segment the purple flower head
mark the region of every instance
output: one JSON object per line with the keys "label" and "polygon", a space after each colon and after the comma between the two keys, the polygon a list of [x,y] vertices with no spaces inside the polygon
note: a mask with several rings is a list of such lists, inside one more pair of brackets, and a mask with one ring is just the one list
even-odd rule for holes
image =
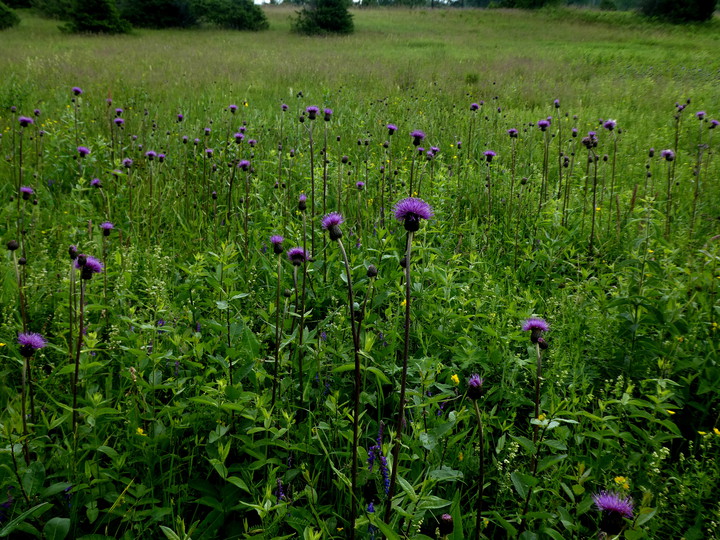
{"label": "purple flower head", "polygon": [[363,181],[360,181],[356,182],[356,188],[360,191],[364,190],[365,186],[365,184]]}
{"label": "purple flower head", "polygon": [[430,150],[433,154],[434,155],[438,154],[440,152],[440,148],[436,146],[431,146]]}
{"label": "purple flower head", "polygon": [[270,237],[270,242],[272,245],[274,253],[277,255],[281,254],[284,250],[282,244],[285,238],[279,235],[274,235]]}
{"label": "purple flower head", "polygon": [[666,149],[661,151],[661,157],[663,157],[666,161],[670,162],[674,160],[675,159],[675,155],[674,151],[669,149]]}
{"label": "purple flower head", "polygon": [[699,120],[703,120],[706,115],[706,111],[699,111],[695,113],[695,115]]}
{"label": "purple flower head", "polygon": [[288,110],[289,108],[289,106],[288,105],[283,103],[281,106],[281,110],[284,112]]}
{"label": "purple flower head", "polygon": [[161,153],[156,157],[158,157],[158,161],[161,163],[165,161],[166,155],[162,153]]}
{"label": "purple flower head", "polygon": [[439,531],[441,536],[445,536],[449,535],[453,532],[454,528],[452,516],[450,514],[444,513],[441,517],[439,523]]}
{"label": "purple flower head", "polygon": [[100,228],[102,229],[104,237],[105,236],[109,236],[112,229],[113,231],[114,227],[114,224],[108,221],[107,221],[100,224]]}
{"label": "purple flower head", "polygon": [[115,111],[117,117],[118,115],[118,117],[122,115],[124,111],[122,108],[116,108]]}
{"label": "purple flower head", "polygon": [[237,105],[233,104],[232,104],[228,106],[228,110],[232,113],[234,114],[237,111],[238,107]]}
{"label": "purple flower head", "polygon": [[628,497],[622,498],[617,494],[611,492],[603,491],[592,496],[594,502],[596,507],[601,513],[600,530],[614,536],[620,533],[625,525],[624,519],[633,519],[633,504],[632,499]]}
{"label": "purple flower head", "polygon": [[325,108],[324,111],[324,120],[329,122],[333,114],[333,110],[329,108]]}
{"label": "purple flower head", "polygon": [[257,145],[257,140],[254,139],[250,139],[249,138],[248,143],[250,147],[255,147],[256,143]]}
{"label": "purple flower head", "polygon": [[80,254],[75,261],[75,268],[80,269],[81,271],[81,279],[90,280],[93,274],[103,272],[103,264],[95,258],[91,256]]}
{"label": "purple flower head", "polygon": [[550,125],[550,121],[546,120],[547,119],[542,119],[537,122],[537,126],[539,127],[541,131],[546,131],[547,129]]}
{"label": "purple flower head", "polygon": [[77,151],[80,156],[81,157],[85,157],[91,153],[89,148],[82,146],[77,146]]}
{"label": "purple flower head", "polygon": [[523,331],[531,331],[531,339],[532,343],[537,343],[541,337],[543,332],[547,332],[550,328],[548,324],[544,319],[536,317],[531,317],[525,321],[521,327]]}
{"label": "purple flower head", "polygon": [[477,103],[472,103],[470,106],[470,110],[473,111],[477,111],[480,107],[481,106]]}
{"label": "purple flower head", "polygon": [[20,192],[22,199],[27,200],[34,194],[34,190],[30,187],[26,186],[21,186],[20,188]]}
{"label": "purple flower head", "polygon": [[720,121],[716,120],[717,119],[712,119],[711,121],[710,119],[710,124],[709,129],[715,129],[719,124],[720,126]]}
{"label": "purple flower head", "polygon": [[507,134],[508,134],[510,138],[517,138],[518,136],[518,130],[514,128],[511,128],[507,130]]}
{"label": "purple flower head", "polygon": [[205,151],[205,153],[207,157],[211,157],[213,156],[214,150],[211,148],[206,148]]}
{"label": "purple flower head", "polygon": [[559,99],[555,99],[553,102],[554,105],[556,109],[560,107],[560,101]]}
{"label": "purple flower head", "polygon": [[323,217],[321,223],[322,228],[328,231],[331,240],[339,240],[342,236],[342,232],[339,226],[341,224],[344,222],[344,218],[340,213],[336,212],[331,212]]}
{"label": "purple flower head", "polygon": [[35,351],[45,347],[48,344],[41,334],[37,333],[19,333],[17,341],[20,346],[20,351],[23,356],[28,358],[33,355]]}
{"label": "purple flower head", "polygon": [[17,119],[21,127],[27,127],[30,125],[34,124],[34,119],[29,117],[21,116]]}
{"label": "purple flower head", "polygon": [[195,138],[193,141],[193,144],[196,146],[198,146],[200,142],[200,139],[199,138]]}
{"label": "purple flower head", "polygon": [[123,118],[118,117],[114,119],[114,124],[119,127],[123,125],[124,125],[125,122]]}
{"label": "purple flower head", "polygon": [[387,128],[389,133],[389,135],[393,135],[397,130],[398,129],[396,125],[392,124],[387,124]]}
{"label": "purple flower head", "polygon": [[83,90],[77,86],[72,88],[72,93],[76,96],[82,95],[83,94]]}
{"label": "purple flower head", "polygon": [[413,145],[418,146],[419,146],[420,142],[425,138],[425,134],[423,131],[419,130],[415,130],[410,133],[410,134],[413,139]]}
{"label": "purple flower head", "polygon": [[482,387],[485,380],[477,374],[472,374],[468,380],[468,389],[467,393],[470,398],[474,400],[479,399],[482,395]]}
{"label": "purple flower head", "polygon": [[578,129],[574,127],[573,126],[571,133],[572,133],[572,137],[577,137],[578,135]]}
{"label": "purple flower head", "polygon": [[395,206],[394,211],[396,219],[404,222],[405,230],[413,232],[419,230],[420,219],[431,219],[434,215],[431,206],[420,198],[410,197],[401,200]]}
{"label": "purple flower head", "polygon": [[603,123],[603,127],[608,130],[613,131],[618,123],[613,119],[609,119]]}
{"label": "purple flower head", "polygon": [[496,157],[496,153],[495,152],[491,150],[488,150],[484,152],[484,155],[488,163],[492,162],[493,158]]}
{"label": "purple flower head", "polygon": [[178,113],[177,116],[177,122],[179,123],[183,121],[184,117],[184,115],[180,113]]}
{"label": "purple flower head", "polygon": [[315,106],[310,106],[306,108],[306,111],[310,120],[314,120],[319,112],[319,108]]}
{"label": "purple flower head", "polygon": [[249,160],[241,160],[238,164],[238,168],[239,168],[244,171],[248,171],[250,168],[251,164]]}
{"label": "purple flower head", "polygon": [[39,117],[41,114],[41,110],[36,108],[35,110],[34,108],[33,114],[37,117]]}
{"label": "purple flower head", "polygon": [[125,158],[124,160],[123,158],[122,164],[124,167],[129,168],[133,165],[133,160],[129,158]]}
{"label": "purple flower head", "polygon": [[207,127],[205,128],[204,129],[204,133],[206,136],[210,135],[211,131],[211,128]]}
{"label": "purple flower head", "polygon": [[239,132],[238,132],[234,134],[235,142],[238,144],[242,142],[244,140],[245,136],[243,133]]}
{"label": "purple flower head", "polygon": [[307,196],[303,193],[301,193],[298,200],[298,210],[302,211],[306,210],[307,202],[306,204],[307,199]]}
{"label": "purple flower head", "polygon": [[102,187],[102,184],[99,178],[93,178],[90,183],[90,185],[91,187],[100,188]]}
{"label": "purple flower head", "polygon": [[149,159],[147,160],[151,161],[157,157],[157,153],[154,151],[150,150],[145,153],[145,156]]}
{"label": "purple flower head", "polygon": [[457,141],[456,145],[458,149],[458,150],[462,149],[462,141]]}
{"label": "purple flower head", "polygon": [[375,511],[374,504],[372,501],[368,504],[367,509],[367,513],[374,513]]}
{"label": "purple flower head", "polygon": [[294,266],[299,266],[308,260],[308,257],[305,251],[302,247],[294,247],[289,249],[287,253],[289,259]]}

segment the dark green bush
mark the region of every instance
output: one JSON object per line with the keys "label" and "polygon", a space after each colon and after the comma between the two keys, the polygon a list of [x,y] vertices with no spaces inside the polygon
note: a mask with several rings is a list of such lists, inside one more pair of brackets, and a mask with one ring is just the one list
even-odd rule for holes
{"label": "dark green bush", "polygon": [[14,26],[19,24],[19,18],[15,12],[10,9],[7,5],[0,1],[0,31]]}
{"label": "dark green bush", "polygon": [[641,6],[641,10],[644,15],[661,19],[674,23],[699,22],[710,20],[713,16],[716,5],[716,0],[643,0]]}
{"label": "dark green bush", "polygon": [[31,0],[30,3],[35,10],[47,17],[63,20],[68,20],[73,9],[74,4],[73,0]]}
{"label": "dark green bush", "polygon": [[196,25],[197,21],[191,12],[191,0],[122,0],[120,4],[120,12],[123,18],[129,21],[133,26],[147,28],[184,28]]}
{"label": "dark green bush", "polygon": [[8,7],[15,9],[20,8],[28,8],[32,6],[30,0],[5,0],[3,3]]}
{"label": "dark green bush", "polygon": [[195,0],[192,5],[192,11],[197,20],[213,24],[223,28],[238,30],[250,30],[255,31],[267,29],[269,25],[264,13],[260,7],[256,5],[250,0]]}
{"label": "dark green bush", "polygon": [[312,35],[331,33],[344,34],[351,34],[354,30],[354,26],[352,16],[348,10],[348,0],[315,0],[299,12],[294,22],[293,26],[294,30],[300,33]]}
{"label": "dark green bush", "polygon": [[100,33],[113,34],[130,32],[131,25],[126,21],[121,18],[114,0],[75,0],[69,15],[69,20],[67,24],[63,26],[63,30],[75,33]]}

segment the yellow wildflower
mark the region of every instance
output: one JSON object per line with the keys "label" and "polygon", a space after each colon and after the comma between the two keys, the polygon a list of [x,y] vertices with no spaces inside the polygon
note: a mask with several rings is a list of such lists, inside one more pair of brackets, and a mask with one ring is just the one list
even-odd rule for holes
{"label": "yellow wildflower", "polygon": [[541,413],[538,417],[537,419],[540,421],[544,421],[546,419],[546,415],[543,413]]}
{"label": "yellow wildflower", "polygon": [[143,436],[147,437],[147,435],[144,431],[143,428],[139,427],[138,427],[136,432],[138,436]]}
{"label": "yellow wildflower", "polygon": [[618,476],[614,478],[615,483],[621,486],[625,489],[628,490],[630,487],[628,479],[622,476]]}
{"label": "yellow wildflower", "polygon": [[458,453],[458,461],[462,462],[464,458],[464,455],[462,451]]}
{"label": "yellow wildflower", "polygon": [[698,434],[703,436],[707,434],[706,432],[702,431],[698,431]]}
{"label": "yellow wildflower", "polygon": [[651,254],[654,253],[654,250],[650,249],[648,249],[647,252]]}
{"label": "yellow wildflower", "polygon": [[451,377],[451,381],[456,385],[460,384],[459,383],[459,378],[457,374],[453,374]]}
{"label": "yellow wildflower", "polygon": [[718,436],[720,436],[720,428],[719,430],[716,426],[715,428],[713,428],[714,433]]}
{"label": "yellow wildflower", "polygon": [[400,305],[402,306],[400,307],[405,307],[407,304],[407,300],[405,299],[403,299]]}
{"label": "yellow wildflower", "polygon": [[673,415],[677,413],[673,410],[668,410],[667,412],[671,415]]}
{"label": "yellow wildflower", "polygon": [[0,347],[2,347],[6,346],[6,344],[2,342],[0,342]]}

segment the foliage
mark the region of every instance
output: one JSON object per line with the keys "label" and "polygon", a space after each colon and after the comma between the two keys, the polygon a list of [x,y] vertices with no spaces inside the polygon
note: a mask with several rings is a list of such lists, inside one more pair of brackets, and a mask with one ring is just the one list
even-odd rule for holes
{"label": "foliage", "polygon": [[348,0],[313,0],[297,14],[293,27],[296,32],[303,34],[313,35],[324,34],[351,34],[354,30],[354,26],[352,16],[348,10],[349,4]]}
{"label": "foliage", "polygon": [[185,28],[197,24],[196,18],[191,15],[191,0],[123,0],[119,7],[122,17],[127,20],[135,27],[154,28]]}
{"label": "foliage", "polygon": [[9,8],[4,2],[0,2],[0,30],[10,28],[19,24],[20,20],[16,13]]}
{"label": "foliage", "polygon": [[643,0],[641,7],[642,13],[647,16],[665,20],[674,23],[700,22],[712,19],[716,6],[716,0]]}
{"label": "foliage", "polygon": [[47,17],[62,20],[68,20],[69,16],[73,9],[75,0],[31,0],[32,8]]}
{"label": "foliage", "polygon": [[237,30],[249,30],[253,31],[266,30],[269,25],[264,13],[260,7],[256,5],[250,0],[194,0],[191,9],[197,19],[204,22],[208,22],[222,28]]}
{"label": "foliage", "polygon": [[62,28],[68,32],[77,33],[94,33],[111,34],[126,33],[130,31],[131,27],[129,23],[121,18],[114,0],[75,0],[68,17],[68,23]]}

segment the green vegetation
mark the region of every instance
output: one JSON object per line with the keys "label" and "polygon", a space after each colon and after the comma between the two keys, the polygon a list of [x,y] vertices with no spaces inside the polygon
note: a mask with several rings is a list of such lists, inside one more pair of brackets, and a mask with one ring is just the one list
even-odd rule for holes
{"label": "green vegetation", "polygon": [[299,33],[308,35],[329,34],[349,34],[353,32],[354,28],[352,17],[349,11],[350,0],[313,0],[298,13],[294,25],[294,30]]}
{"label": "green vegetation", "polygon": [[14,11],[9,8],[4,2],[0,2],[0,30],[2,30],[13,27],[19,23],[19,18]]}
{"label": "green vegetation", "polygon": [[[627,539],[711,538],[720,519],[716,493],[720,477],[720,299],[720,184],[718,20],[690,27],[651,23],[637,14],[603,11],[354,10],[355,33],[318,39],[292,33],[293,9],[270,7],[267,32],[139,29],[128,35],[72,35],[59,32],[56,22],[21,11],[21,24],[3,32],[0,49],[0,241],[5,258],[0,307],[0,537],[99,538],[449,538],[588,538],[601,531]],[[392,208],[412,194],[431,204],[434,217],[417,201],[402,205],[424,209],[421,222],[396,220]],[[336,211],[337,215],[322,231],[321,216]]]}

